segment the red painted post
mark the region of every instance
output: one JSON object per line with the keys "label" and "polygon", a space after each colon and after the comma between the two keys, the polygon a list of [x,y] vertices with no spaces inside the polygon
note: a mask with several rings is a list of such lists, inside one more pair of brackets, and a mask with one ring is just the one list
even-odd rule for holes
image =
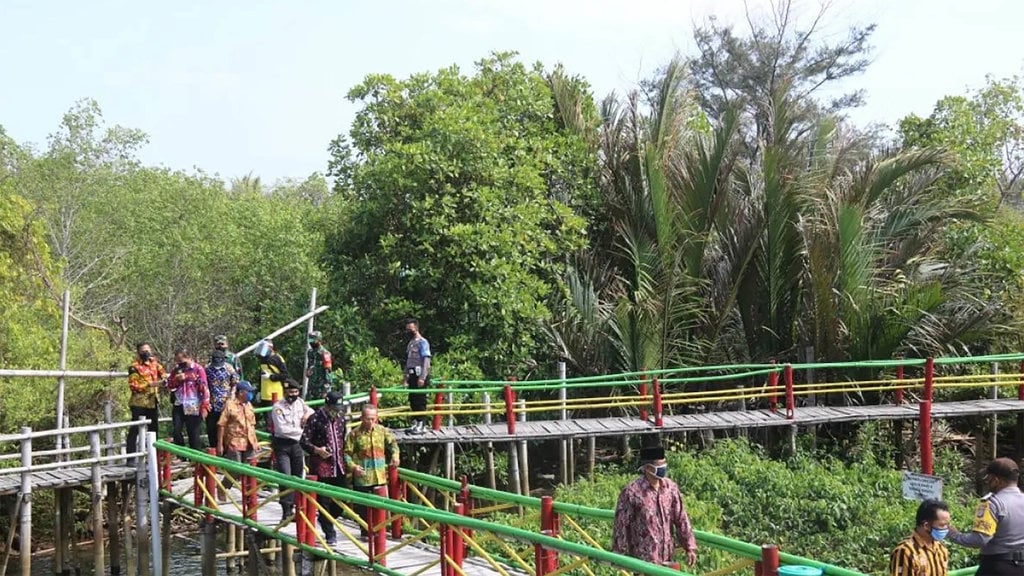
{"label": "red painted post", "polygon": [[369,396],[369,403],[377,408],[378,405],[378,394],[377,389],[375,385],[371,385]]}
{"label": "red painted post", "polygon": [[[251,476],[244,477],[248,482],[248,491],[243,483],[243,492],[244,496],[248,501],[248,508],[245,517],[253,521],[257,521],[259,504],[258,499],[258,484],[256,478]],[[249,466],[256,468],[258,464],[255,457],[250,457],[247,462]]]}
{"label": "red painted post", "polygon": [[[559,524],[558,517],[553,508],[553,498],[549,496],[543,496],[541,503],[541,534],[555,538],[558,537]],[[539,553],[537,566],[538,576],[549,574],[558,570],[558,551],[538,545],[536,547]]]}
{"label": "red painted post", "polygon": [[1019,368],[1019,371],[1021,375],[1021,382],[1018,387],[1018,400],[1024,400],[1024,361],[1022,361]]}
{"label": "red painted post", "polygon": [[[388,467],[388,496],[393,500],[398,501],[402,501],[402,484],[397,467]],[[391,536],[395,539],[402,539],[403,531],[402,519],[400,515],[396,514],[392,516],[391,525]]]}
{"label": "red painted post", "polygon": [[506,384],[504,387],[504,398],[506,413],[507,428],[508,434],[513,435],[516,433],[516,418],[514,410],[515,402],[515,392],[510,384]]}
{"label": "red painted post", "polygon": [[451,576],[452,571],[447,560],[449,543],[450,544],[448,527],[443,524],[438,525],[439,535],[439,540],[440,570],[441,576]]}
{"label": "red painted post", "polygon": [[[206,492],[204,494],[207,508],[218,509],[216,497],[216,468],[212,465],[206,466],[205,479]],[[207,455],[216,456],[216,448],[207,448]],[[205,519],[209,523],[213,522],[213,514],[207,513]]]}
{"label": "red painted post", "polygon": [[[309,525],[304,532],[305,538],[305,544],[309,546],[316,546],[317,540],[316,526],[317,508],[316,503],[318,495],[314,492],[310,492],[304,496],[305,512]],[[306,479],[315,482],[319,479],[317,475],[307,475]]]}
{"label": "red painted post", "polygon": [[171,475],[171,469],[172,457],[170,452],[164,451],[160,451],[161,473],[161,485],[165,490],[170,491],[172,486]]}
{"label": "red painted post", "polygon": [[[643,402],[647,402],[644,400],[648,394],[648,386],[646,374],[646,368],[641,375],[641,380],[639,386],[639,394]],[[649,414],[646,403],[642,403],[639,412],[640,420],[647,421]]]}
{"label": "red painted post", "polygon": [[927,400],[922,400],[919,404],[919,435],[922,473],[931,475],[933,472],[932,448],[931,435],[931,402]]}
{"label": "red painted post", "polygon": [[[382,508],[372,507],[368,507],[371,524],[370,538],[374,541],[374,556],[373,561],[382,566],[386,566],[387,533],[385,528],[386,518],[386,511]],[[387,487],[383,486],[377,486],[374,491],[375,495],[382,498],[388,498]]]}
{"label": "red painted post", "polygon": [[933,401],[933,389],[934,367],[934,358],[928,357],[925,364],[924,385],[924,399],[929,402]]}
{"label": "red painted post", "polygon": [[[458,568],[462,569],[465,553],[465,543],[462,535],[464,529],[460,526],[451,526],[452,536],[452,554],[453,562]],[[465,505],[461,503],[457,503],[454,507],[454,513],[460,515],[465,515]]]}
{"label": "red painted post", "polygon": [[[472,517],[473,503],[467,477],[464,474],[461,478],[461,484],[460,493],[458,501],[463,505],[463,516]],[[462,531],[469,538],[473,538],[473,531],[468,528],[463,528]]]}
{"label": "red painted post", "polygon": [[202,493],[201,485],[205,485],[205,467],[202,465],[197,463],[193,463],[193,495],[194,503],[197,508],[201,506],[204,500]]}
{"label": "red painted post", "polygon": [[[895,392],[895,403],[898,405],[902,405],[904,400],[904,391],[902,387],[898,387]],[[896,378],[898,386],[902,386],[902,380],[904,380],[904,365],[899,365],[896,369]]]}
{"label": "red painted post", "polygon": [[441,407],[443,403],[444,395],[441,389],[443,388],[443,384],[438,384],[438,391],[435,395],[435,399],[434,403],[435,407],[435,412],[433,417],[432,428],[435,432],[441,429],[442,420]]}
{"label": "red painted post", "polygon": [[786,401],[786,419],[794,419],[795,413],[795,399],[794,394],[793,371],[791,364],[787,363],[784,369],[784,378]]}
{"label": "red painted post", "polygon": [[663,427],[663,410],[662,397],[659,379],[655,376],[652,381],[653,389],[653,408],[655,424],[656,427]]}
{"label": "red painted post", "polygon": [[770,395],[769,398],[769,408],[772,413],[776,412],[778,401],[777,397],[778,375],[777,371],[774,370],[775,360],[771,360],[770,363],[774,366],[768,377],[768,387]]}
{"label": "red painted post", "polygon": [[306,526],[302,518],[306,510],[305,495],[303,492],[297,491],[295,493],[294,509],[295,511],[294,516],[295,520],[296,540],[300,545],[304,543],[306,538],[305,534]]}
{"label": "red painted post", "polygon": [[760,576],[778,576],[779,560],[779,555],[778,546],[771,544],[762,545],[762,550],[761,571]]}

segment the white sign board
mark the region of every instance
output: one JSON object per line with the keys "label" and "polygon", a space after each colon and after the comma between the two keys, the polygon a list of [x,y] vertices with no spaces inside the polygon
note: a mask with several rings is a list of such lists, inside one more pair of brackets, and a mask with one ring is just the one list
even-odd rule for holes
{"label": "white sign board", "polygon": [[941,477],[916,473],[905,470],[902,473],[902,486],[903,498],[911,500],[922,500],[931,499],[942,500],[942,495],[943,481]]}

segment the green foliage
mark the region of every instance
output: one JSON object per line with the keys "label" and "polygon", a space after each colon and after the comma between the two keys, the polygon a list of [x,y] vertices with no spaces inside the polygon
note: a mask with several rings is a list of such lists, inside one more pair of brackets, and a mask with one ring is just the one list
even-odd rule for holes
{"label": "green foliage", "polygon": [[[351,365],[347,372],[348,378],[352,385],[353,392],[368,392],[373,385],[379,388],[404,387],[402,368],[394,362],[382,356],[377,348],[366,348],[352,354]],[[408,403],[407,395],[383,394],[379,399],[379,407],[392,407],[403,406]]]}
{"label": "green foliage", "polygon": [[[679,485],[695,528],[753,543],[775,543],[783,551],[869,573],[882,573],[887,569],[889,551],[912,531],[917,502],[901,499],[901,473],[890,469],[887,462],[879,462],[872,448],[879,429],[863,430],[852,462],[822,454],[803,451],[788,460],[772,460],[762,449],[743,440],[721,440],[708,451],[677,450],[669,454],[670,475]],[[944,491],[956,525],[969,524],[974,503],[962,469],[964,459],[953,450],[938,451],[936,473],[945,479]],[[556,500],[613,510],[622,487],[635,477],[633,473],[606,474],[592,481],[584,481],[557,490]],[[698,573],[723,568],[736,560],[722,553],[708,555],[702,553]],[[951,545],[951,569],[971,565],[972,551]],[[610,523],[587,521],[588,531],[604,543],[611,542]]]}
{"label": "green foliage", "polygon": [[386,75],[370,75],[350,92],[350,99],[362,105],[350,134],[356,155],[342,142],[335,145],[335,173],[350,175],[352,190],[338,190],[353,202],[353,212],[328,240],[328,260],[332,268],[332,287],[338,300],[358,303],[379,347],[400,358],[404,344],[393,338],[401,319],[409,314],[420,316],[424,333],[435,347],[445,351],[456,336],[487,346],[479,348],[480,366],[491,376],[503,375],[536,353],[540,324],[549,314],[545,300],[557,280],[562,255],[581,246],[586,222],[572,210],[590,196],[589,157],[581,152],[582,139],[565,128],[565,117],[557,118],[554,96],[543,70],[516,62],[512,55],[500,54],[480,61],[473,76],[463,76],[455,67],[398,80]]}

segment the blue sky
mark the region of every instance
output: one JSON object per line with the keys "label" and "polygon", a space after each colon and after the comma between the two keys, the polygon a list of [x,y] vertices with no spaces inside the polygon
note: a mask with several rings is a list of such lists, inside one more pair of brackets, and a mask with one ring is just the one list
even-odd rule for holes
{"label": "blue sky", "polygon": [[[744,14],[742,0],[519,0],[349,1],[178,0],[173,2],[0,0],[0,123],[15,140],[43,146],[63,114],[79,97],[97,99],[108,122],[144,130],[151,139],[140,155],[146,163],[190,171],[194,166],[229,179],[252,172],[267,181],[325,171],[328,141],[348,128],[356,109],[343,95],[368,73],[389,73],[399,77],[456,63],[465,69],[492,50],[517,50],[526,61],[559,62],[588,79],[599,97],[613,90],[624,91],[677,52],[692,53],[692,25],[713,14],[722,21],[734,22]],[[868,105],[852,113],[855,121],[890,123],[911,112],[926,115],[939,97],[982,85],[986,74],[1003,77],[1022,73],[1024,57],[1018,34],[1024,18],[1024,3],[1017,0],[833,0],[827,33],[840,34],[849,23],[878,23],[872,68],[849,84],[867,89]],[[796,0],[803,14],[816,12],[818,1]],[[765,10],[765,0],[749,0],[754,12]]]}

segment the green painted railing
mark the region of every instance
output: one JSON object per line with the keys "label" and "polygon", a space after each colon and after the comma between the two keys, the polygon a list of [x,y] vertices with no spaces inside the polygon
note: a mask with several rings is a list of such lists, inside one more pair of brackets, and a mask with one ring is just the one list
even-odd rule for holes
{"label": "green painted railing", "polygon": [[[489,522],[444,511],[331,486],[260,468],[253,467],[160,440],[155,443],[156,449],[174,454],[195,463],[209,465],[235,474],[253,477],[263,482],[318,495],[385,510],[408,517],[500,535],[580,557],[613,565],[624,570],[651,576],[679,576],[680,572],[671,568],[650,563],[634,558],[525,530]],[[185,507],[198,510],[245,525],[277,540],[281,540],[321,557],[335,559],[353,565],[371,568],[392,576],[401,575],[378,564],[370,565],[369,561],[341,556],[322,549],[299,544],[295,538],[279,534],[274,528],[222,511],[195,505],[194,501],[161,490],[161,494]]]}

